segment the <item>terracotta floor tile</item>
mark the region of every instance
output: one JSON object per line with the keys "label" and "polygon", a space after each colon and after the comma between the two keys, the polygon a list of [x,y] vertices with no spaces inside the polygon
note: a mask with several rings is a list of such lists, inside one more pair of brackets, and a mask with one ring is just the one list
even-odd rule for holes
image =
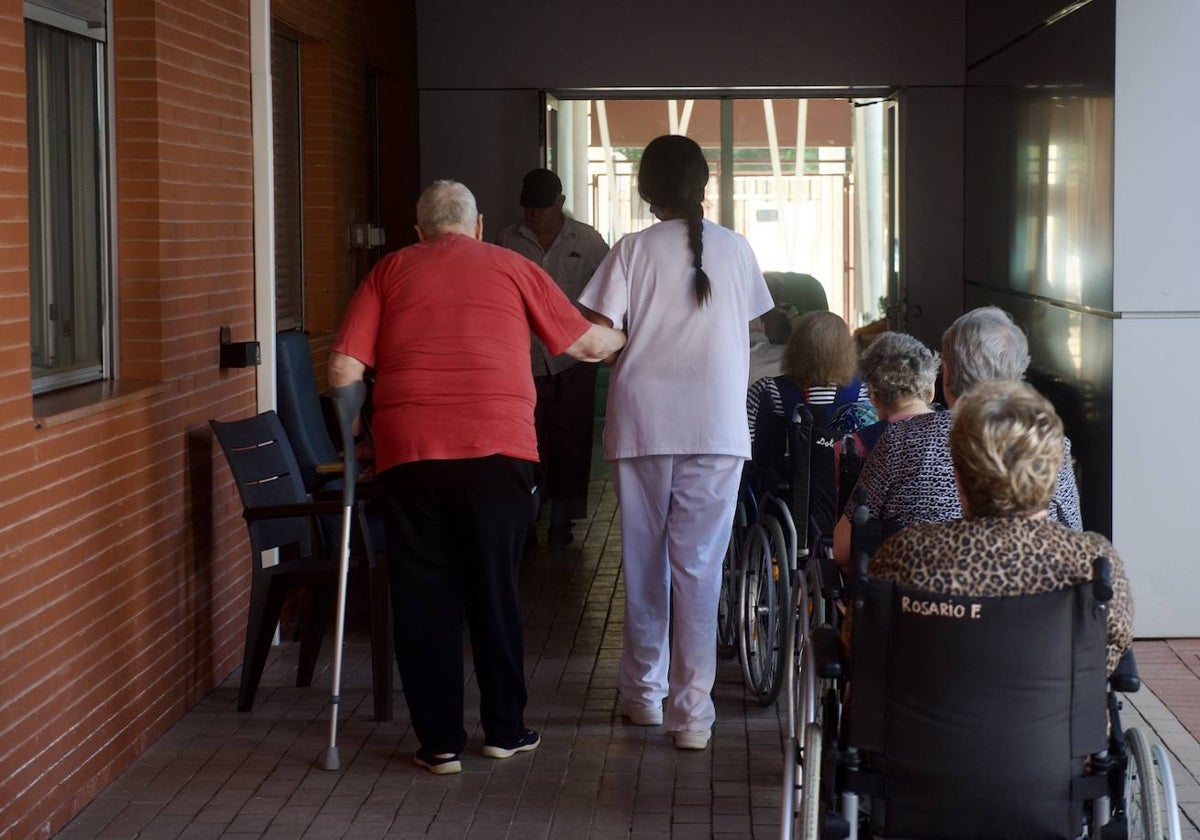
{"label": "terracotta floor tile", "polygon": [[[527,622],[528,721],[544,736],[538,751],[500,762],[481,757],[475,681],[467,674],[467,726],[470,739],[459,776],[434,777],[411,764],[416,745],[397,679],[396,720],[380,724],[371,719],[369,660],[364,629],[351,618],[346,651],[339,744],[343,770],[331,773],[317,767],[327,736],[329,661],[321,661],[311,689],[294,688],[297,649],[288,643],[273,651],[252,714],[236,712],[237,671],[201,701],[59,833],[64,840],[141,834],[145,838],[255,837],[268,838],[471,838],[475,840],[543,840],[547,838],[773,838],[778,832],[781,708],[764,708],[746,697],[737,659],[719,659],[715,689],[718,719],[710,749],[694,753],[677,751],[660,727],[633,727],[619,716],[616,688],[624,610],[616,500],[606,481],[595,481],[592,491],[593,516],[575,526],[576,542],[557,556],[547,551],[543,523],[541,547],[527,558],[522,572],[523,607]],[[1151,640],[1135,646],[1146,689],[1128,699],[1122,725],[1142,727],[1171,752],[1182,800],[1184,840],[1200,839],[1200,640]]]}

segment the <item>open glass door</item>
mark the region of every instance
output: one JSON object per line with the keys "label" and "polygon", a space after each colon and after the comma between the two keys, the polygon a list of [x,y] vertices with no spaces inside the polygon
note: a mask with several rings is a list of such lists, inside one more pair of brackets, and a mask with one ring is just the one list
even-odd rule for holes
{"label": "open glass door", "polygon": [[891,328],[896,328],[894,303],[898,300],[897,252],[898,248],[896,167],[891,164],[895,159],[895,127],[893,103],[882,99],[854,100],[853,129],[853,166],[855,231],[853,247],[855,269],[849,320],[852,326],[862,326],[887,320]]}
{"label": "open glass door", "polygon": [[888,322],[891,329],[905,331],[909,329],[906,291],[902,286],[904,279],[900,272],[900,195],[901,191],[899,157],[898,104],[894,99],[884,102],[887,137],[886,155],[883,160],[883,180],[887,191],[886,200],[887,215],[886,230],[886,240],[888,248],[887,291],[887,306]]}
{"label": "open glass door", "polygon": [[542,92],[542,106],[541,111],[543,118],[539,133],[540,145],[540,156],[544,167],[558,173],[560,169],[559,156],[559,114],[560,104],[558,99],[550,93]]}

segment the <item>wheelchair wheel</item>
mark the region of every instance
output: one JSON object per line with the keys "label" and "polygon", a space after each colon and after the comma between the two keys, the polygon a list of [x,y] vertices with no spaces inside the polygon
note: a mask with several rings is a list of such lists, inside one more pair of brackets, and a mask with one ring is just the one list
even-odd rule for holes
{"label": "wheelchair wheel", "polygon": [[769,652],[767,641],[771,633],[770,618],[777,610],[774,601],[775,589],[771,584],[770,563],[766,547],[765,531],[759,523],[749,529],[738,588],[738,647],[746,688],[756,696],[764,680],[763,671]]}
{"label": "wheelchair wheel", "polygon": [[803,840],[818,840],[821,836],[821,773],[823,762],[824,737],[820,720],[805,724],[803,753],[801,759],[803,769],[799,795],[799,837]]}
{"label": "wheelchair wheel", "polygon": [[747,532],[747,515],[744,503],[739,501],[736,508],[728,547],[722,564],[720,597],[718,603],[717,646],[718,655],[725,657],[734,656],[738,651],[738,634],[739,626],[738,615],[739,581],[742,568]]}
{"label": "wheelchair wheel", "polygon": [[827,714],[824,705],[826,686],[815,677],[815,659],[810,637],[809,608],[805,578],[800,576],[791,592],[788,606],[784,677],[787,683],[788,716],[785,735],[781,835],[784,839],[817,840],[821,837],[822,783],[825,771],[823,722]]}
{"label": "wheelchair wheel", "polygon": [[780,840],[793,840],[795,833],[795,825],[797,813],[796,806],[798,795],[798,786],[797,781],[800,770],[800,752],[794,736],[788,736],[784,742],[784,763],[782,784],[781,821]]}
{"label": "wheelchair wheel", "polygon": [[777,697],[780,683],[777,660],[781,659],[784,634],[782,618],[787,592],[786,576],[773,560],[772,553],[773,529],[769,528],[770,517],[764,517],[764,521],[752,527],[749,534],[739,590],[739,648],[747,689],[761,704],[768,705]]}
{"label": "wheelchair wheel", "polygon": [[1163,801],[1160,778],[1149,745],[1141,731],[1136,728],[1129,728],[1125,733],[1128,755],[1125,778],[1126,816],[1129,840],[1160,840],[1165,837],[1162,823]]}
{"label": "wheelchair wheel", "polygon": [[774,603],[776,607],[771,626],[769,668],[765,671],[766,682],[758,698],[761,705],[770,705],[775,703],[785,682],[787,669],[787,628],[790,620],[791,592],[788,546],[781,523],[772,516],[764,516],[763,521],[771,567],[771,575],[775,593]]}
{"label": "wheelchair wheel", "polygon": [[1161,744],[1154,744],[1151,748],[1151,754],[1155,764],[1156,774],[1156,780],[1159,784],[1162,792],[1165,818],[1165,836],[1170,840],[1181,840],[1181,831],[1178,800],[1170,762],[1165,750]]}

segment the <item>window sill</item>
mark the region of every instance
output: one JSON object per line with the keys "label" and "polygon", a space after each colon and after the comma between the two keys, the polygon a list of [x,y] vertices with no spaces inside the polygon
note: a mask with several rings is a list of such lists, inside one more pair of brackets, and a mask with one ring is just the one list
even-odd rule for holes
{"label": "window sill", "polygon": [[79,419],[109,410],[137,400],[161,394],[167,390],[168,383],[139,380],[106,380],[73,387],[34,397],[33,402],[35,428],[43,429],[61,426]]}

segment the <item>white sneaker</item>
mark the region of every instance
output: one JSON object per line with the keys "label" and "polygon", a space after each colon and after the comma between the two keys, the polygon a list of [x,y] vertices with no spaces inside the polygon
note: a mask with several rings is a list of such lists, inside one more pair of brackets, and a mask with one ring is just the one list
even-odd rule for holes
{"label": "white sneaker", "polygon": [[711,729],[707,729],[702,731],[677,731],[673,733],[674,744],[677,749],[696,750],[702,750],[707,748],[711,739]]}
{"label": "white sneaker", "polygon": [[632,723],[639,726],[657,726],[663,724],[663,711],[661,706],[642,707],[638,706],[623,706],[622,713]]}

